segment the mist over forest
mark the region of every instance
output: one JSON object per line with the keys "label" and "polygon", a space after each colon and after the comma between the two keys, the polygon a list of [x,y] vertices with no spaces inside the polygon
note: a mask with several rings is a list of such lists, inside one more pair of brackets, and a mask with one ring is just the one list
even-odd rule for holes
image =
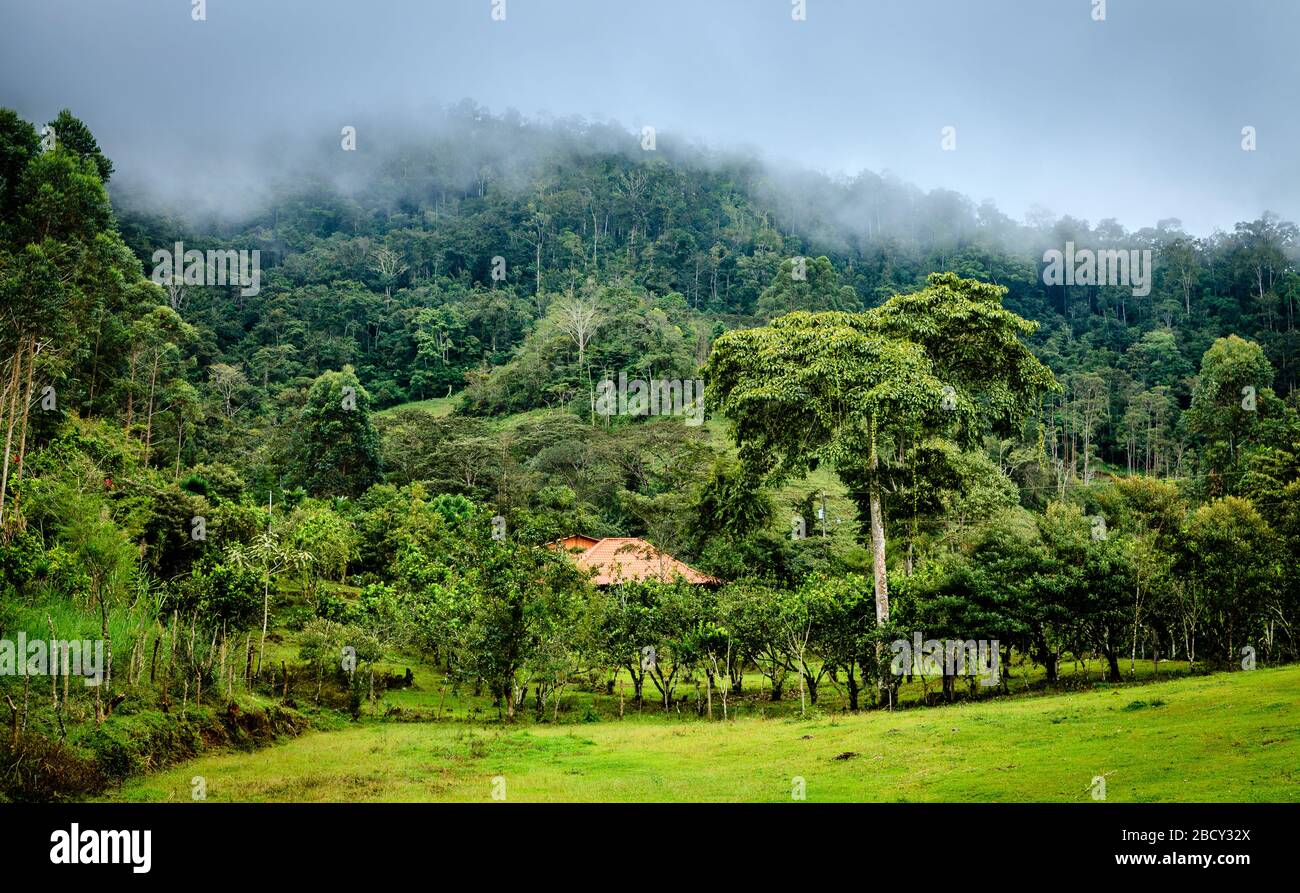
{"label": "mist over forest", "polygon": [[[642,134],[580,119],[538,121],[464,102],[446,109],[425,129],[385,124],[357,126],[359,152],[342,151],[334,135],[311,151],[283,147],[276,167],[219,194],[174,204],[128,183],[116,192],[128,238],[145,265],[155,247],[183,234],[196,246],[257,247],[273,282],[288,287],[344,279],[373,290],[379,282],[364,256],[381,241],[401,240],[406,269],[393,285],[485,289],[531,302],[524,315],[539,318],[552,294],[570,292],[592,276],[682,296],[690,310],[706,316],[764,318],[759,300],[784,256],[828,256],[837,284],[852,289],[852,297],[814,297],[799,310],[873,307],[890,294],[920,285],[928,273],[950,269],[1008,287],[1007,305],[1042,324],[1037,340],[1043,350],[1069,352],[1080,335],[1109,351],[1100,360],[1110,366],[1152,330],[1175,330],[1186,340],[1186,363],[1235,324],[1261,327],[1284,393],[1294,387],[1295,225],[1265,210],[1256,220],[1231,222],[1202,239],[1187,233],[1173,217],[1130,232],[1112,218],[1091,222],[1038,210],[1026,221],[1014,221],[989,200],[979,203],[949,190],[924,191],[890,176],[864,171],[852,177],[835,177],[656,133],[654,150],[642,148]],[[1043,283],[1044,252],[1067,245],[1154,252],[1154,291],[1139,299],[1105,285],[1076,292]],[[385,402],[429,396],[432,390],[369,375],[365,348],[356,360],[368,387],[385,383]],[[462,385],[455,375],[484,358],[463,353],[435,389]],[[302,258],[340,255],[353,256],[343,267],[304,268]],[[1193,324],[1191,293],[1214,293],[1198,314],[1210,327]],[[376,352],[389,361],[412,356],[413,341]],[[509,274],[500,283],[491,278],[492,257],[503,257]],[[257,324],[260,303],[241,309],[244,330]]]}

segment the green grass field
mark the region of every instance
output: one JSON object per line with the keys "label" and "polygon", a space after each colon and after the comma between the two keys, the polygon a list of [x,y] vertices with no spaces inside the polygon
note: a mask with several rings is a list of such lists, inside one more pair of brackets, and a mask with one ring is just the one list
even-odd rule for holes
{"label": "green grass field", "polygon": [[1285,667],[1071,693],[1003,698],[953,706],[899,711],[674,722],[647,716],[585,724],[531,725],[362,722],[341,731],[315,733],[257,752],[213,755],[130,783],[108,799],[134,801],[189,801],[193,776],[206,778],[208,800],[228,801],[490,801],[494,776],[503,776],[509,801],[791,801],[794,777],[804,778],[808,801],[1092,801],[1093,778],[1105,776],[1107,801],[1300,801],[1300,667]]}
{"label": "green grass field", "polygon": [[453,395],[449,397],[435,398],[398,404],[376,412],[375,416],[385,416],[394,414],[402,411],[413,410],[426,412],[440,418],[450,415],[460,399],[459,395]]}

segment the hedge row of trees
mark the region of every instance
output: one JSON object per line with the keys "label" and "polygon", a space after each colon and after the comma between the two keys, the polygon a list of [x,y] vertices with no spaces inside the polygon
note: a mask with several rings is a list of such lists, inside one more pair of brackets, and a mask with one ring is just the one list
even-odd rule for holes
{"label": "hedge row of trees", "polygon": [[[1252,668],[1300,657],[1295,627],[1300,611],[1295,563],[1287,558],[1295,540],[1275,530],[1247,499],[1228,496],[1192,508],[1171,483],[1136,477],[1093,487],[1086,503],[1054,502],[1042,515],[1013,507],[973,526],[910,574],[897,565],[891,577],[891,614],[879,623],[871,578],[860,573],[812,573],[793,586],[755,576],[715,588],[644,581],[600,589],[589,587],[566,558],[543,546],[494,538],[488,513],[460,497],[428,497],[420,486],[387,490],[338,515],[321,505],[298,510],[294,544],[310,545],[301,527],[337,532],[341,557],[385,567],[354,602],[322,594],[315,601],[303,654],[321,673],[336,674],[339,647],[354,647],[363,672],[391,650],[426,653],[455,685],[489,694],[508,718],[527,705],[540,717],[558,710],[558,698],[573,684],[613,695],[617,678],[627,682],[629,699],[671,705],[691,687],[726,716],[728,698],[740,692],[746,676],[759,677],[773,700],[799,692],[801,703],[815,704],[826,684],[838,690],[849,707],[896,703],[897,672],[890,643],[923,639],[996,642],[1004,675],[1018,662],[1042,666],[1048,684],[1058,680],[1061,661],[1095,655],[1105,660],[1111,682],[1134,673],[1137,660],[1181,660],[1193,668]],[[200,563],[189,585],[225,578],[243,563],[238,548]],[[256,625],[260,575],[245,579],[243,626]],[[238,629],[239,616],[209,601],[202,617]],[[951,698],[959,679],[948,674],[934,683]],[[366,531],[382,532],[361,558]],[[325,576],[341,576],[344,562]],[[976,668],[964,673],[974,687]]]}

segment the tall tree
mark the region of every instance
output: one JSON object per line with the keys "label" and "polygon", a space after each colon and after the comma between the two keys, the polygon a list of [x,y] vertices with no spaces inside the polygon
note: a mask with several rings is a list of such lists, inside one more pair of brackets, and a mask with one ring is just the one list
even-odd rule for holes
{"label": "tall tree", "polygon": [[1270,387],[1274,372],[1263,351],[1257,343],[1232,335],[1214,341],[1202,357],[1200,373],[1193,390],[1191,405],[1186,416],[1189,429],[1205,443],[1204,456],[1210,471],[1218,473],[1238,470],[1242,449],[1258,429],[1260,417],[1270,411],[1275,400]]}
{"label": "tall tree", "polygon": [[709,401],[731,421],[742,459],[760,472],[784,476],[805,471],[823,461],[831,464],[854,493],[863,493],[871,541],[877,620],[883,625],[889,614],[881,464],[887,448],[931,434],[950,435],[960,443],[974,444],[986,430],[1016,432],[1044,392],[1058,387],[1050,371],[1034,357],[1022,340],[1035,326],[1000,306],[1006,289],[949,274],[932,274],[924,291],[896,296],[877,309],[863,314],[827,313],[792,313],[763,328],[728,333],[718,338],[706,369],[711,386]]}
{"label": "tall tree", "polygon": [[313,382],[300,418],[293,467],[296,477],[313,496],[357,496],[381,478],[377,435],[370,418],[371,400],[369,393],[362,387],[352,366],[345,366],[341,371],[323,373]]}
{"label": "tall tree", "polygon": [[875,331],[872,321],[859,315],[834,312],[815,314],[799,312],[778,318],[764,328],[728,332],[718,339],[706,368],[709,403],[728,418],[743,461],[752,473],[768,475],[776,480],[803,474],[825,461],[852,485],[865,483],[869,512],[877,618],[882,623],[889,614],[884,523],[878,470],[886,443],[903,432],[920,430],[925,421],[938,415],[946,393],[922,347],[911,342],[892,339]]}

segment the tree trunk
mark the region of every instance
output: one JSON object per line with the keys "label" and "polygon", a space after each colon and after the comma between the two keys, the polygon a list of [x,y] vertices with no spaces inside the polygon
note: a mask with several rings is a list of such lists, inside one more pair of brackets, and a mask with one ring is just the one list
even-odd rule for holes
{"label": "tree trunk", "polygon": [[877,624],[882,625],[889,619],[889,605],[886,562],[886,544],[879,482],[877,476],[878,462],[873,435],[870,463],[869,498],[871,538],[873,562],[873,574]]}
{"label": "tree trunk", "polygon": [[257,668],[257,675],[260,680],[260,671],[264,658],[264,649],[268,626],[269,614],[269,570],[264,582],[264,610]]}
{"label": "tree trunk", "polygon": [[[23,348],[20,342],[19,350],[14,354],[10,385],[5,390],[4,399],[10,404],[5,413],[8,417],[3,460],[3,470],[0,474],[0,523],[3,522],[5,504],[8,486],[11,449],[18,408],[19,376],[23,353]],[[1,404],[0,409],[6,409]]]}
{"label": "tree trunk", "polygon": [[154,410],[157,376],[160,359],[160,354],[156,354],[152,368],[150,380],[150,389],[147,410],[146,424],[144,462],[147,468],[150,463],[150,457],[152,433],[152,423]]}
{"label": "tree trunk", "polygon": [[818,682],[811,673],[805,673],[804,676],[806,683],[808,694],[809,703],[815,706],[818,702]]}
{"label": "tree trunk", "polygon": [[1059,657],[1055,654],[1044,650],[1040,656],[1039,660],[1044,665],[1045,671],[1045,677],[1048,682],[1055,683],[1059,678]]}
{"label": "tree trunk", "polygon": [[[879,465],[874,432],[871,439],[870,474],[868,484],[874,589],[877,625],[882,626],[887,622],[889,615],[889,606],[886,561],[886,547],[879,481],[877,475]],[[879,675],[878,688],[881,702],[885,700],[888,681],[883,673]],[[883,642],[876,642],[877,666],[883,659]]]}
{"label": "tree trunk", "polygon": [[800,686],[800,711],[801,715],[804,715],[806,711],[806,699],[805,684],[806,678],[804,673],[800,672],[799,674]]}
{"label": "tree trunk", "polygon": [[1105,653],[1108,664],[1108,681],[1114,683],[1122,681],[1122,676],[1119,668],[1117,651],[1109,648]]}

